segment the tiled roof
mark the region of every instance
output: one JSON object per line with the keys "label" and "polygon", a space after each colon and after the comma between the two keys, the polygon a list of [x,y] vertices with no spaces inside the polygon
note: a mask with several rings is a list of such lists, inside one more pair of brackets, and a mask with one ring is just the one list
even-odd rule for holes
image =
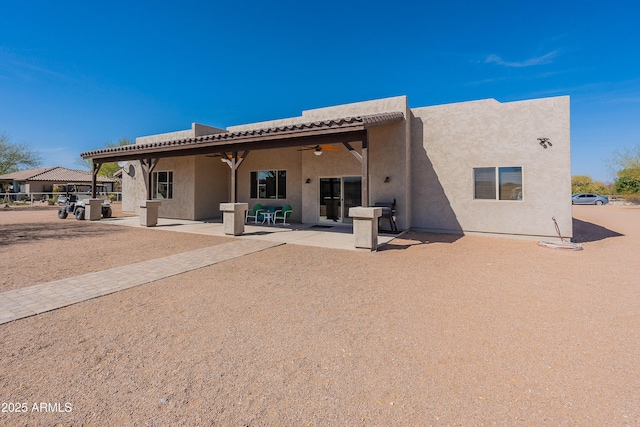
{"label": "tiled roof", "polygon": [[[0,176],[0,180],[33,181],[64,182],[92,182],[92,177],[90,172],[79,170],[73,170],[62,167],[51,167],[49,168],[39,168],[26,170]],[[115,182],[115,180],[109,178],[98,176],[97,179],[98,182]]]}
{"label": "tiled roof", "polygon": [[44,172],[48,170],[53,169],[53,167],[46,168],[39,168],[23,170],[10,173],[2,175],[0,175],[0,180],[10,180],[23,181],[33,176]]}
{"label": "tiled roof", "polygon": [[189,138],[143,144],[136,144],[96,150],[80,154],[84,158],[90,158],[101,155],[109,154],[113,155],[120,154],[133,154],[143,151],[147,152],[155,148],[164,148],[175,147],[175,149],[190,148],[197,144],[208,143],[226,143],[257,142],[269,139],[293,137],[299,137],[309,135],[329,133],[336,131],[363,130],[372,127],[398,122],[405,118],[402,112],[390,112],[363,116],[351,117],[289,125],[277,127],[252,130],[220,133]]}

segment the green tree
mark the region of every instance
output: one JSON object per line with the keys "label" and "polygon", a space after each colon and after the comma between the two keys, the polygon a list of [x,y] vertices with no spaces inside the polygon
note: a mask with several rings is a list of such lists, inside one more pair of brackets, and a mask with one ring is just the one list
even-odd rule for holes
{"label": "green tree", "polygon": [[611,171],[616,177],[614,187],[617,193],[622,194],[632,194],[640,192],[640,143],[636,146],[631,148],[627,147],[617,150],[613,152],[609,162],[609,167]]}
{"label": "green tree", "polygon": [[624,169],[618,172],[617,177],[614,183],[615,189],[618,194],[634,194],[640,192],[640,167],[638,168],[634,168]]}
{"label": "green tree", "polygon": [[611,192],[611,188],[604,183],[599,181],[594,181],[590,176],[582,175],[576,175],[572,177],[572,194],[581,193],[586,193],[607,194]]}
{"label": "green tree", "polygon": [[39,155],[35,152],[26,144],[18,144],[12,143],[10,137],[3,132],[0,136],[0,175],[14,172],[26,168],[34,168],[40,165],[41,159]]}
{"label": "green tree", "polygon": [[[116,164],[118,163],[111,162],[109,163],[104,163],[101,167],[98,175],[106,177],[113,178],[114,174],[121,168]],[[104,143],[104,148],[111,148],[128,145],[134,144],[134,141],[127,138],[123,137],[117,143],[109,142]],[[82,158],[77,161],[77,164],[89,170],[93,169],[92,168],[92,163],[90,159],[82,159]]]}

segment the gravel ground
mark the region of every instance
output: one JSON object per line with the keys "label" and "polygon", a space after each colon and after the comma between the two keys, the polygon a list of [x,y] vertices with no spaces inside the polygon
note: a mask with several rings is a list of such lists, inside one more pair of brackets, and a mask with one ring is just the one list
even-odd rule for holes
{"label": "gravel ground", "polygon": [[[0,292],[102,270],[223,243],[232,240],[219,237],[196,235],[176,239],[176,233],[163,231],[154,233],[147,230],[113,226],[76,220],[72,215],[64,220],[57,219],[57,208],[36,205],[36,208],[13,208],[0,210],[0,253],[3,267],[0,276]],[[122,213],[120,202],[112,204],[114,217],[130,216]]]}
{"label": "gravel ground", "polygon": [[[0,326],[0,401],[26,403],[27,413],[0,413],[0,425],[292,425],[640,425],[640,278],[640,209],[616,206],[574,206],[576,240],[583,242],[584,251],[568,252],[539,247],[533,241],[409,233],[376,254],[286,245]],[[31,212],[0,212],[2,270],[5,290],[43,281],[42,269],[52,274],[76,274],[75,270],[58,270],[62,253],[71,264],[81,258],[84,271],[121,264],[228,240],[202,236],[83,223],[72,238],[34,237],[44,231],[51,234],[59,220]],[[98,251],[89,247],[112,239]],[[45,413],[34,410],[42,408],[59,411]]]}

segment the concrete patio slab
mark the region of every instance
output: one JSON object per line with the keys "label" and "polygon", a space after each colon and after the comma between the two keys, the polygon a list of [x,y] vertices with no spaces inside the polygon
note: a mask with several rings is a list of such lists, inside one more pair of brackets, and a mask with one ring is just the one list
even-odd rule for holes
{"label": "concrete patio slab", "polygon": [[[291,244],[349,250],[357,250],[354,245],[354,238],[351,227],[344,225],[327,226],[322,228],[307,224],[290,224],[290,226],[253,224],[245,224],[245,233],[234,237],[240,239],[252,239]],[[199,221],[160,218],[156,227],[150,229],[230,237],[224,234],[223,225],[220,219],[215,219]],[[124,217],[102,220],[100,223],[123,226],[140,227],[138,217]],[[378,247],[391,241],[401,233],[395,234],[378,234]]]}

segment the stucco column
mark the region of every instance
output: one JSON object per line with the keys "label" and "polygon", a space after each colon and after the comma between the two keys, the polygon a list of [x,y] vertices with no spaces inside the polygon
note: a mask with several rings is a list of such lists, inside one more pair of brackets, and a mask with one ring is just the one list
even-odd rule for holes
{"label": "stucco column", "polygon": [[85,200],[85,214],[84,216],[85,220],[95,221],[99,221],[101,218],[102,199],[94,198],[90,198],[92,199]]}
{"label": "stucco column", "polygon": [[382,208],[378,207],[353,207],[349,209],[349,216],[353,218],[353,222],[354,244],[356,248],[360,248],[372,250],[372,251],[377,250],[378,240],[378,219],[382,214]]}
{"label": "stucco column", "polygon": [[152,227],[157,225],[158,217],[158,210],[161,204],[161,200],[146,200],[141,202],[139,211],[140,225],[147,227]]}
{"label": "stucco column", "polygon": [[237,236],[244,233],[245,223],[245,213],[248,209],[248,203],[220,203],[220,210],[223,214],[223,230],[226,235],[232,235]]}

